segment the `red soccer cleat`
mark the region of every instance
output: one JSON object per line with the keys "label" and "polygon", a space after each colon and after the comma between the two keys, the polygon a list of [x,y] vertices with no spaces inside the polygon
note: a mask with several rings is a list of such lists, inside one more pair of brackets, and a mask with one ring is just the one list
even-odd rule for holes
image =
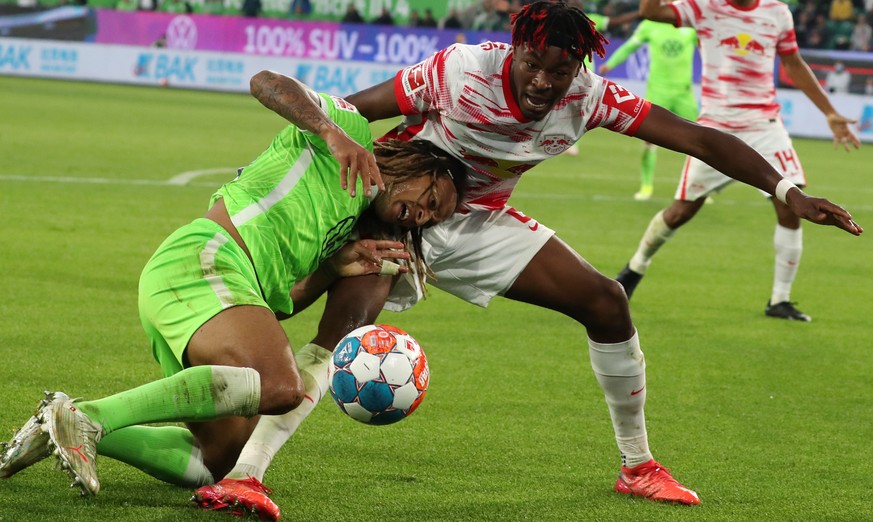
{"label": "red soccer cleat", "polygon": [[247,479],[224,479],[215,484],[204,486],[196,490],[191,500],[204,510],[226,511],[231,514],[242,517],[249,516],[255,516],[262,520],[280,520],[280,508],[268,497],[273,492],[253,476]]}
{"label": "red soccer cleat", "polygon": [[615,490],[620,493],[639,496],[657,501],[673,502],[691,505],[698,505],[700,501],[696,492],[686,488],[671,476],[668,470],[654,460],[651,460],[632,468],[622,467],[615,485]]}

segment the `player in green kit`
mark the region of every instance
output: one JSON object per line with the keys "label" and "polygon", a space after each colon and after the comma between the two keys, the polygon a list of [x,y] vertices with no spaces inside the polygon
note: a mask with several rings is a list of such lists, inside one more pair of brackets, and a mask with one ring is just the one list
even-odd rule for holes
{"label": "player in green kit", "polygon": [[[97,400],[72,399],[62,392],[48,393],[37,412],[0,452],[0,478],[6,478],[55,452],[61,466],[86,496],[96,494],[100,488],[95,461],[98,454],[120,460],[165,481],[190,487],[212,484],[226,476],[261,419],[290,413],[310,399],[306,384],[311,378],[297,361],[307,359],[313,350],[306,345],[295,354],[279,321],[306,307],[339,277],[409,271],[409,267],[386,262],[392,259],[421,265],[421,228],[440,222],[455,213],[466,174],[463,164],[427,141],[388,141],[374,145],[367,120],[345,99],[316,94],[298,82],[289,81],[281,95],[262,102],[291,122],[263,153],[214,194],[206,214],[174,232],[160,246],[144,268],[139,282],[139,315],[164,378]],[[238,477],[235,505],[209,505],[210,509],[226,508],[237,515],[257,510],[260,517],[278,519],[280,509],[266,496],[269,490],[253,477]],[[188,429],[176,426],[145,426],[165,422],[185,422]],[[371,239],[349,241],[353,233],[362,231]],[[282,76],[265,70],[258,76]]]}
{"label": "player in green kit", "polygon": [[[687,27],[677,28],[670,24],[644,20],[638,26],[629,39],[612,53],[608,60],[599,68],[598,73],[604,75],[626,60],[631,55],[644,45],[648,45],[649,62],[645,98],[653,103],[665,108],[686,119],[693,121],[697,119],[698,107],[692,88],[694,51],[697,46],[697,38],[695,30]],[[640,190],[633,196],[637,200],[649,200],[653,193],[653,183],[656,161],[657,148],[652,143],[645,143],[642,159]]]}

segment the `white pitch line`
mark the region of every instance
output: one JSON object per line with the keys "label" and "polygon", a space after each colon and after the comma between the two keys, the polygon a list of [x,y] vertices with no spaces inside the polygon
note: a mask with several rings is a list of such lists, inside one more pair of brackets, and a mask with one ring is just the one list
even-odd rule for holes
{"label": "white pitch line", "polygon": [[58,176],[31,176],[9,175],[0,175],[0,181],[14,181],[29,182],[52,183],[89,184],[135,185],[167,185],[168,181],[132,179],[94,178],[68,177]]}
{"label": "white pitch line", "polygon": [[0,181],[44,182],[51,183],[90,184],[127,185],[172,186],[212,186],[216,187],[221,183],[213,182],[196,182],[196,178],[214,174],[225,173],[228,181],[235,176],[236,168],[224,167],[183,172],[167,180],[128,179],[118,178],[75,177],[65,176],[32,176],[10,175],[0,175]]}
{"label": "white pitch line", "polygon": [[179,174],[168,180],[167,184],[174,185],[188,185],[190,182],[198,177],[213,174],[225,173],[231,176],[235,176],[236,169],[232,168],[228,168],[218,168],[204,169],[184,172]]}
{"label": "white pitch line", "polygon": [[[165,180],[126,179],[116,178],[91,178],[56,176],[38,176],[0,175],[0,181],[44,182],[53,183],[126,185],[179,186],[218,187],[222,182],[197,182],[196,178],[212,174],[228,173],[228,182],[235,174],[236,168],[214,168],[184,172]],[[611,196],[595,194],[547,193],[530,193],[524,192],[517,195],[513,200],[515,205],[526,199],[535,199],[627,202],[631,198],[622,196]],[[770,203],[762,196],[759,202],[734,200],[723,196],[716,196],[716,204],[758,207]],[[873,211],[873,205],[853,205],[846,207],[852,212]],[[672,200],[667,198],[653,198],[653,201],[663,200],[664,204],[668,205]]]}

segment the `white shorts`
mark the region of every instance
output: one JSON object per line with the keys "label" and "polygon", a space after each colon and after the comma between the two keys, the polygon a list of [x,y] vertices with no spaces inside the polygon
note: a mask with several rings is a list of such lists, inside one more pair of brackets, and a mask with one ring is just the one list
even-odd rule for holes
{"label": "white shorts", "polygon": [[[778,171],[797,186],[804,187],[806,183],[804,172],[786,129],[780,120],[774,120],[763,130],[736,132],[729,132],[743,141],[758,152]],[[684,201],[693,201],[713,193],[717,193],[735,180],[721,173],[700,160],[689,156],[686,161],[674,199]],[[760,192],[767,197],[771,196],[764,191]]]}
{"label": "white shorts", "polygon": [[[477,210],[464,214],[456,213],[450,218],[433,227],[425,229],[423,236],[423,252],[426,261],[436,278],[428,278],[428,283],[473,304],[486,307],[494,296],[504,294],[511,286],[530,261],[554,233],[551,229],[508,206],[500,210],[492,211]],[[410,308],[421,299],[423,294],[414,274],[411,272],[403,275],[393,288],[384,309],[400,311]]]}

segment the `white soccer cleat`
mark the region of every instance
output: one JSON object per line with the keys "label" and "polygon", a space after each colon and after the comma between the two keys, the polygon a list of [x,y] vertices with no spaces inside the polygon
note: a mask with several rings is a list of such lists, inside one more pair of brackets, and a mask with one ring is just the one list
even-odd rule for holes
{"label": "white soccer cleat", "polygon": [[61,392],[50,392],[46,391],[44,399],[39,403],[36,413],[19,429],[8,443],[3,443],[0,448],[0,478],[6,479],[18,472],[48,457],[51,453],[49,446],[50,437],[43,429],[43,423],[42,419],[44,411],[55,398],[64,399],[69,398]]}
{"label": "white soccer cleat", "polygon": [[59,465],[73,480],[71,487],[79,487],[83,496],[96,495],[100,488],[96,467],[97,445],[104,432],[102,426],[89,418],[74,404],[75,399],[65,398],[52,400],[46,409],[43,418],[50,439],[49,448],[57,456]]}

